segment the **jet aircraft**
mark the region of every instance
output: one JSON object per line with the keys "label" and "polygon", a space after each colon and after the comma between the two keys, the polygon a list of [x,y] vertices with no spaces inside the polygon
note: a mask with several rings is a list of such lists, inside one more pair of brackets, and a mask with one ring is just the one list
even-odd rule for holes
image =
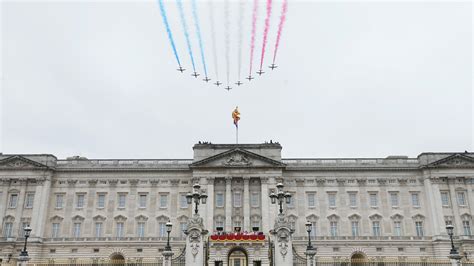
{"label": "jet aircraft", "polygon": [[255,78],[250,75],[245,79],[248,79],[250,81]]}
{"label": "jet aircraft", "polygon": [[229,86],[225,87],[225,89],[229,91],[229,90],[233,89]]}
{"label": "jet aircraft", "polygon": [[203,80],[203,81],[208,82],[211,80],[211,79],[206,76]]}
{"label": "jet aircraft", "polygon": [[180,68],[176,69],[182,73],[186,70],[180,66],[178,67]]}
{"label": "jet aircraft", "polygon": [[262,71],[262,69],[261,69],[255,73],[257,73],[257,74],[261,75],[266,72]]}
{"label": "jet aircraft", "polygon": [[241,81],[236,82],[235,84],[239,86],[243,84]]}
{"label": "jet aircraft", "polygon": [[190,76],[194,76],[196,78],[201,74],[199,74],[196,72],[195,72]]}
{"label": "jet aircraft", "polygon": [[270,64],[272,65],[268,67],[271,68],[273,70],[279,66],[274,65],[276,64]]}
{"label": "jet aircraft", "polygon": [[218,81],[215,82],[217,83],[213,83],[217,86],[221,86],[219,85],[223,84]]}

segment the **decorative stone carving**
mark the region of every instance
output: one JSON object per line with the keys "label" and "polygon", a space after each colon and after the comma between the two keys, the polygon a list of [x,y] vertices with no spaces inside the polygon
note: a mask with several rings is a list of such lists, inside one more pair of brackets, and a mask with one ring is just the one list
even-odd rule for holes
{"label": "decorative stone carving", "polygon": [[139,181],[138,179],[129,179],[128,182],[129,182],[131,186],[137,186],[137,185]]}
{"label": "decorative stone carving", "polygon": [[152,186],[157,186],[159,184],[159,180],[155,179],[152,179],[150,180],[149,181]]}
{"label": "decorative stone carving", "polygon": [[223,161],[223,165],[228,166],[250,166],[252,163],[248,158],[246,155],[239,153],[233,153],[224,163]]}
{"label": "decorative stone carving", "polygon": [[118,179],[109,179],[108,182],[110,185],[111,186],[116,186],[118,183]]}
{"label": "decorative stone carving", "polygon": [[96,179],[92,179],[88,180],[89,185],[91,186],[95,186],[98,182],[98,180]]}

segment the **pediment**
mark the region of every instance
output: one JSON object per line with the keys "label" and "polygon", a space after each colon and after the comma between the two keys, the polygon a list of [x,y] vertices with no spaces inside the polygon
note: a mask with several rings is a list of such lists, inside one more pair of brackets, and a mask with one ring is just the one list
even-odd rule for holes
{"label": "pediment", "polygon": [[260,167],[267,168],[281,168],[285,167],[285,164],[273,159],[239,148],[236,148],[207,158],[193,163],[192,162],[191,167],[198,168],[214,168],[218,167],[223,168],[245,168],[249,167],[256,168]]}
{"label": "pediment", "polygon": [[462,154],[455,154],[439,160],[426,165],[426,167],[431,168],[474,168],[474,159],[473,157]]}
{"label": "pediment", "polygon": [[46,169],[50,167],[35,161],[31,160],[19,155],[16,155],[0,160],[0,169]]}

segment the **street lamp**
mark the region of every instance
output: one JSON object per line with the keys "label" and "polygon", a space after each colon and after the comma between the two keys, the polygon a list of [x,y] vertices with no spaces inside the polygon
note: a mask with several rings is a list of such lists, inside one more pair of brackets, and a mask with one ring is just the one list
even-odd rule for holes
{"label": "street lamp", "polygon": [[200,191],[200,187],[202,187],[197,183],[193,185],[193,192],[191,193],[192,192],[187,193],[186,197],[187,201],[188,204],[192,204],[194,199],[195,207],[195,214],[198,214],[198,207],[200,203],[202,204],[206,204],[207,198],[208,196],[202,191]]}
{"label": "street lamp", "polygon": [[24,232],[25,240],[24,247],[20,254],[20,257],[28,257],[27,246],[27,240],[29,237],[32,230],[32,228],[28,225],[24,228]]}
{"label": "street lamp", "polygon": [[306,230],[308,233],[308,243],[306,251],[306,254],[309,258],[309,265],[313,266],[313,259],[316,253],[316,249],[312,246],[311,241],[311,239],[312,223],[308,221],[305,223],[306,229]]}
{"label": "street lamp", "polygon": [[169,219],[169,221],[166,223],[167,239],[167,243],[165,249],[167,251],[171,251],[170,240],[170,233],[172,229],[172,224]]}
{"label": "street lamp", "polygon": [[292,195],[288,192],[284,192],[283,189],[284,185],[281,183],[279,183],[276,185],[277,189],[277,193],[272,192],[270,195],[271,201],[272,204],[276,204],[277,200],[278,200],[279,208],[279,213],[281,214],[283,213],[283,209],[282,205],[284,200],[286,204],[290,204]]}
{"label": "street lamp", "polygon": [[447,232],[450,238],[451,244],[451,248],[449,258],[452,259],[453,259],[459,262],[459,261],[461,258],[461,257],[454,245],[453,238],[454,231],[454,227],[452,224],[448,224],[446,227]]}

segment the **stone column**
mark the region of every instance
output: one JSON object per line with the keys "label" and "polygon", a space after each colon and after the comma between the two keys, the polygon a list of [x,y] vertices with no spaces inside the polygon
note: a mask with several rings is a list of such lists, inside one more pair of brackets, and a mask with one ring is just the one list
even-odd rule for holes
{"label": "stone column", "polygon": [[204,261],[205,257],[204,252],[204,243],[206,236],[208,232],[204,227],[202,216],[201,218],[199,214],[194,214],[193,217],[188,220],[187,229],[185,232],[186,236],[186,244],[185,265],[204,265]]}
{"label": "stone column", "polygon": [[271,232],[274,238],[273,242],[275,247],[274,250],[274,261],[275,265],[293,265],[293,259],[292,236],[293,231],[291,228],[290,224],[286,215],[284,214],[278,214],[278,215],[275,221],[275,228]]}
{"label": "stone column", "polygon": [[[31,237],[35,238],[36,237],[40,238],[45,237],[44,232],[46,225],[47,216],[48,212],[46,211],[49,205],[49,201],[51,186],[51,176],[48,176],[43,180],[38,181],[38,185],[36,186],[35,195],[35,199],[33,205],[33,212],[31,221],[32,225],[29,226],[32,228]],[[55,204],[54,202],[51,204]]]}
{"label": "stone column", "polygon": [[164,256],[163,262],[163,266],[171,266],[172,264],[171,265],[171,261],[173,254],[174,253],[170,250],[165,250],[162,252],[163,258]]}
{"label": "stone column", "polygon": [[214,209],[215,205],[214,194],[214,177],[208,177],[207,180],[207,193],[208,197],[206,205],[207,211],[207,226],[208,230],[211,230],[211,232],[215,230],[213,222],[214,218]]}
{"label": "stone column", "polygon": [[29,260],[30,260],[29,256],[23,256],[21,254],[18,258],[17,262],[17,266],[27,266]]}
{"label": "stone column", "polygon": [[458,235],[458,236],[463,234],[463,230],[462,223],[460,216],[459,208],[457,198],[457,194],[455,189],[456,185],[456,179],[454,178],[450,180],[448,177],[448,183],[450,195],[450,199],[453,212],[453,217],[454,235]]}
{"label": "stone column", "polygon": [[264,232],[268,232],[271,228],[269,216],[270,210],[270,206],[268,188],[268,178],[261,178],[261,202],[262,218],[260,231]]}
{"label": "stone column", "polygon": [[427,204],[428,214],[432,223],[432,234],[436,237],[446,233],[444,220],[442,212],[443,209],[441,205],[441,196],[438,184],[433,184],[433,183],[428,176],[424,176],[424,185],[426,196],[428,200]]}
{"label": "stone column", "polygon": [[243,231],[248,230],[246,231],[251,232],[252,230],[252,228],[250,226],[250,214],[249,185],[249,177],[244,177],[244,183],[243,202],[244,222]]}
{"label": "stone column", "polygon": [[226,190],[225,197],[226,195],[225,208],[225,231],[229,232],[232,231],[232,195],[231,186],[232,178],[230,177],[226,177]]}
{"label": "stone column", "polygon": [[315,250],[314,248],[309,250],[307,249],[305,253],[307,258],[307,266],[314,266],[315,264],[314,258],[316,254],[316,248]]}

